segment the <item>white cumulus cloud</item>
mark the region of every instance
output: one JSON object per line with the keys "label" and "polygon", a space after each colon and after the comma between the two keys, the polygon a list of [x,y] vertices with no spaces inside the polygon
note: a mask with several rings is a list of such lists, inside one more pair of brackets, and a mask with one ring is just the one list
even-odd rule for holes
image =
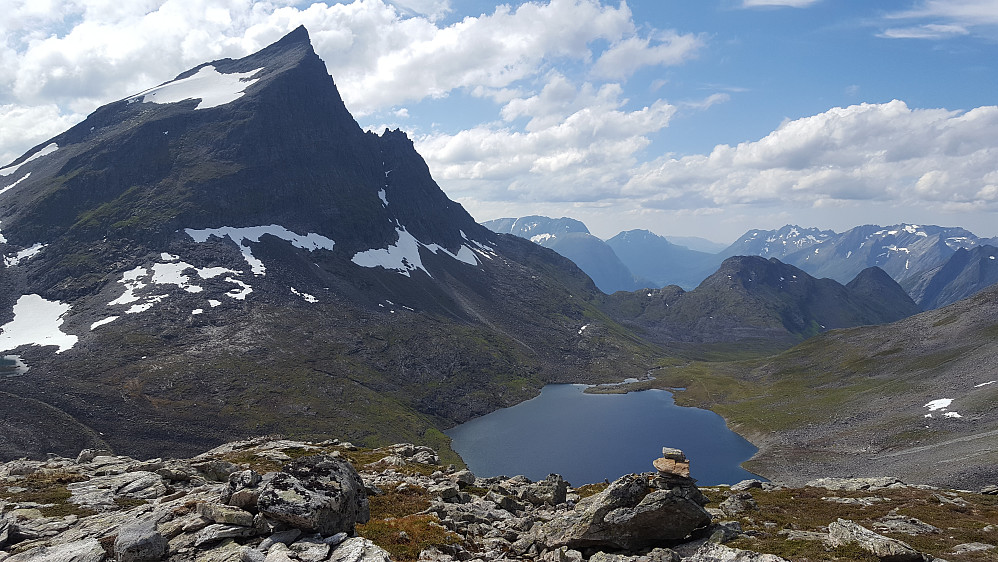
{"label": "white cumulus cloud", "polygon": [[594,78],[625,77],[643,66],[674,65],[694,55],[704,42],[697,36],[637,27],[627,4],[593,0],[534,0],[516,6],[500,5],[493,12],[447,24],[439,23],[439,18],[453,9],[449,0],[359,0],[302,4],[293,0],[140,0],[119,3],[108,0],[10,0],[0,21],[0,106],[10,115],[44,114],[44,124],[34,126],[17,119],[9,121],[0,143],[0,155],[21,154],[47,134],[107,103],[155,86],[200,63],[226,57],[239,58],[260,49],[300,25],[308,27],[314,47],[333,76],[349,109],[358,117],[392,110],[424,99],[447,97],[456,89],[501,103],[532,93],[530,82],[542,80],[551,69],[566,61],[592,70]]}
{"label": "white cumulus cloud", "polygon": [[967,205],[980,209],[998,209],[995,186],[998,182],[998,106],[985,106],[964,112],[939,109],[912,109],[898,100],[883,104],[863,104],[833,109],[817,115],[787,122],[759,141],[741,143],[736,146],[718,145],[710,154],[660,159],[644,164],[621,191],[623,196],[640,198],[647,207],[674,208],[720,207],[727,205],[785,205],[807,207],[868,200],[889,201],[918,206]]}

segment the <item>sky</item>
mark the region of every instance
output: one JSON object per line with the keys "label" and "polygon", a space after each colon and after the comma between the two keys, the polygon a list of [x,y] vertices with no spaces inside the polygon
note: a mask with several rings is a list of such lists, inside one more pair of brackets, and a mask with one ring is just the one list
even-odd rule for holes
{"label": "sky", "polygon": [[80,121],[99,106],[143,91],[205,61],[250,55],[303,23],[352,114],[365,129],[399,128],[409,133],[441,188],[480,221],[537,214],[580,219],[600,238],[639,227],[663,235],[692,235],[726,243],[750,229],[773,229],[789,223],[841,232],[858,225],[908,223],[966,227],[981,237],[998,235],[998,0],[510,0],[330,0],[314,3],[285,0],[0,0],[0,166]]}

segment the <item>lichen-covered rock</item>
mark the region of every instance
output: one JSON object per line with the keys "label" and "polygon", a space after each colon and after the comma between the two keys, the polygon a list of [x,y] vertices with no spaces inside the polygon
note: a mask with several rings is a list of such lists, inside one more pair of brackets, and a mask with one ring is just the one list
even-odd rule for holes
{"label": "lichen-covered rock", "polygon": [[568,485],[559,474],[550,474],[544,479],[526,486],[518,494],[519,499],[529,502],[534,505],[557,505],[565,502],[567,493]]}
{"label": "lichen-covered rock", "polygon": [[287,465],[284,470],[263,485],[257,501],[257,508],[264,516],[310,532],[332,535],[341,532],[353,533],[355,523],[366,523],[370,517],[368,502],[364,485],[359,475],[350,463],[342,458],[330,455],[316,455],[301,458]]}
{"label": "lichen-covered rock", "polygon": [[700,504],[678,491],[650,489],[648,478],[640,475],[627,475],[615,481],[604,491],[581,501],[573,510],[560,513],[533,533],[534,540],[550,549],[566,546],[575,549],[599,547],[627,550],[634,550],[683,539],[695,530],[709,525],[711,518]]}
{"label": "lichen-covered rock", "polygon": [[840,519],[828,525],[829,535],[829,543],[835,546],[843,546],[854,543],[863,549],[875,555],[885,562],[920,562],[931,559],[926,557],[905,542],[880,535],[861,526],[852,521]]}
{"label": "lichen-covered rock", "polygon": [[4,562],[104,562],[106,552],[95,537],[82,540],[53,546],[48,546],[32,549],[5,559]]}
{"label": "lichen-covered rock", "polygon": [[783,558],[770,554],[762,554],[750,551],[742,550],[728,547],[720,544],[707,542],[691,556],[684,559],[684,562],[790,562]]}
{"label": "lichen-covered rock", "polygon": [[141,520],[121,527],[114,542],[114,554],[117,562],[152,562],[163,560],[167,554],[168,548],[168,541],[157,529],[156,521],[148,520]]}
{"label": "lichen-covered rock", "polygon": [[331,562],[391,562],[389,553],[369,540],[364,538],[357,537],[348,539],[336,547],[328,559]]}

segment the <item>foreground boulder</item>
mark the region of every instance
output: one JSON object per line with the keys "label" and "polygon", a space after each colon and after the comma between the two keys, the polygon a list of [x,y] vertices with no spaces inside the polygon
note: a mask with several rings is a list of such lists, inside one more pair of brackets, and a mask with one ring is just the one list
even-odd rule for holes
{"label": "foreground boulder", "polygon": [[574,510],[561,513],[542,526],[535,534],[535,540],[549,549],[564,547],[571,549],[595,548],[634,551],[649,547],[681,541],[697,530],[706,528],[711,523],[711,516],[703,507],[708,502],[689,477],[689,463],[679,449],[666,448],[662,450],[664,456],[653,463],[659,473],[633,474],[624,476],[613,482],[602,492],[580,501]]}
{"label": "foreground boulder", "polygon": [[353,466],[347,460],[331,455],[312,455],[290,463],[263,486],[256,503],[261,514],[271,519],[285,523],[308,532],[317,532],[323,535],[333,535],[340,532],[353,533],[355,523],[366,523],[370,517],[367,497],[363,482]]}

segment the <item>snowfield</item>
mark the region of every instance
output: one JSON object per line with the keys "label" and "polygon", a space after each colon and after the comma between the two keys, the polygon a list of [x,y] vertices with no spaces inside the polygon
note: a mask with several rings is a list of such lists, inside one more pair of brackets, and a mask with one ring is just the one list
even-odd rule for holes
{"label": "snowfield", "polygon": [[248,72],[225,74],[220,73],[211,65],[206,65],[195,74],[186,78],[172,81],[137,94],[127,99],[131,104],[136,102],[164,104],[174,103],[190,99],[201,99],[200,103],[196,106],[196,110],[211,108],[230,103],[243,96],[246,89],[258,80],[250,78],[264,69],[260,68]]}

